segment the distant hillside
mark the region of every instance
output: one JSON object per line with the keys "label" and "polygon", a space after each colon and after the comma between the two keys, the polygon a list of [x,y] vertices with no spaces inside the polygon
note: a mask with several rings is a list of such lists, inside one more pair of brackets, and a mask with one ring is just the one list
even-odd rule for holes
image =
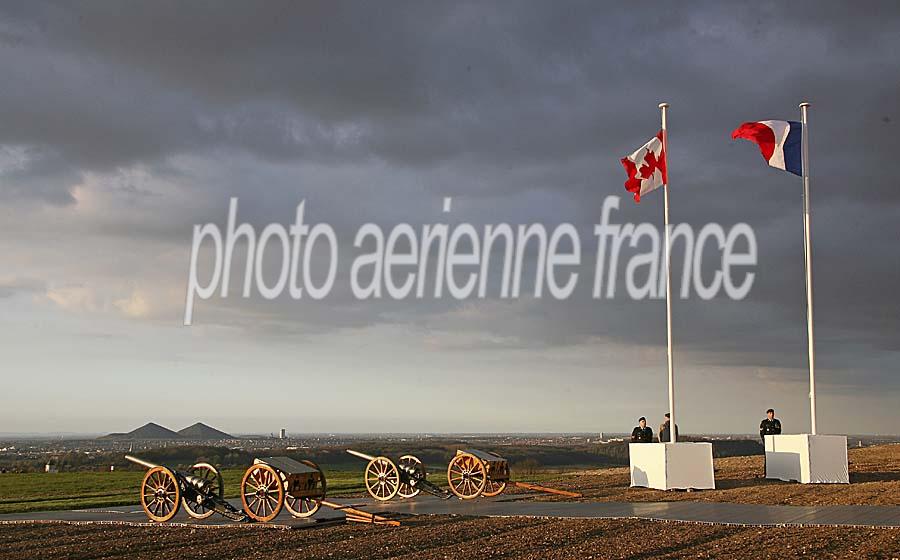
{"label": "distant hillside", "polygon": [[183,438],[194,440],[202,440],[206,441],[219,440],[236,439],[231,435],[199,422],[176,432]]}
{"label": "distant hillside", "polygon": [[155,423],[150,422],[140,427],[127,433],[113,433],[103,437],[103,439],[150,440],[167,440],[184,439],[184,437],[178,433]]}

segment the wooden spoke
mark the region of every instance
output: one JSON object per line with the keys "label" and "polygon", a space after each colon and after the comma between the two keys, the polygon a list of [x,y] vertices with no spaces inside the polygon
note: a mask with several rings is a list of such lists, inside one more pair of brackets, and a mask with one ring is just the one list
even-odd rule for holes
{"label": "wooden spoke", "polygon": [[[410,468],[417,472],[420,477],[424,479],[426,475],[426,470],[424,464],[416,457],[412,455],[404,455],[399,459],[398,464],[400,469],[406,468]],[[398,495],[403,498],[412,498],[419,494],[421,490],[407,483],[401,483],[398,490]]]}
{"label": "wooden spoke", "polygon": [[146,473],[142,483],[141,498],[142,508],[151,520],[157,522],[165,522],[170,520],[177,514],[181,499],[181,492],[175,474],[165,467],[158,466],[151,469]]}
{"label": "wooden spoke", "polygon": [[474,499],[484,492],[487,481],[485,464],[478,458],[468,453],[459,453],[451,459],[448,469],[448,481],[452,492],[461,499]]}
{"label": "wooden spoke", "polygon": [[[316,469],[320,476],[318,485],[319,495],[317,498],[311,497],[303,497],[305,498],[294,497],[287,493],[285,497],[285,506],[293,517],[300,518],[310,517],[318,511],[326,494],[326,489],[327,485],[325,476],[317,464],[308,460],[301,460],[301,463]],[[282,475],[285,485],[287,484],[286,477]]]}
{"label": "wooden spoke", "polygon": [[284,483],[279,472],[269,465],[260,463],[252,466],[245,472],[241,484],[241,498],[244,509],[248,516],[257,521],[266,522],[273,520],[280,513],[285,501]]}
{"label": "wooden spoke", "polygon": [[367,490],[371,496],[377,500],[384,501],[390,500],[398,493],[400,485],[400,479],[399,472],[395,464],[389,459],[385,457],[376,457],[368,463],[365,473],[365,481]]}
{"label": "wooden spoke", "polygon": [[502,493],[505,489],[507,485],[507,481],[498,482],[488,479],[487,483],[483,492],[482,491],[482,495],[486,497],[493,497],[498,495]]}
{"label": "wooden spoke", "polygon": [[207,463],[197,463],[188,470],[189,474],[201,480],[205,488],[205,492],[186,491],[182,499],[182,503],[188,515],[196,519],[205,519],[211,516],[214,512],[209,501],[209,496],[215,496],[221,499],[224,495],[224,486],[222,477],[218,470],[212,465]]}

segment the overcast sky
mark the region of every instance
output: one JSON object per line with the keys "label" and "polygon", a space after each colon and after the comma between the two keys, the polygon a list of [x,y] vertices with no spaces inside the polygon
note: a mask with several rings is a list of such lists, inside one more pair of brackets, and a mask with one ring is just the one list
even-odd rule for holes
{"label": "overcast sky", "polygon": [[[591,233],[606,195],[624,195],[613,222],[661,222],[661,191],[634,205],[625,195],[620,159],[657,133],[660,101],[670,102],[671,220],[693,225],[749,223],[757,234],[759,260],[755,283],[746,300],[674,300],[678,421],[682,432],[752,432],[771,405],[792,434],[809,430],[800,179],[766,166],[754,145],[729,139],[731,130],[746,120],[799,119],[798,102],[809,99],[820,433],[899,433],[900,291],[898,127],[900,116],[900,7],[894,2],[611,3],[65,2],[0,4],[0,232],[0,432],[125,431],[152,420],[177,430],[199,419],[230,432],[411,431],[628,431],[642,414],[655,426],[667,408],[664,302],[591,299],[587,277],[571,299],[355,301],[347,288],[354,233],[364,222],[395,223],[572,223],[581,231],[585,261],[596,249]],[[193,225],[224,221],[231,196],[240,198],[239,219],[257,224],[292,222],[295,205],[306,199],[307,221],[331,223],[342,245],[336,288],[325,301],[218,298],[196,303],[193,327],[182,326]],[[442,215],[442,198],[450,196],[454,210]],[[676,250],[673,276],[682,271]]]}

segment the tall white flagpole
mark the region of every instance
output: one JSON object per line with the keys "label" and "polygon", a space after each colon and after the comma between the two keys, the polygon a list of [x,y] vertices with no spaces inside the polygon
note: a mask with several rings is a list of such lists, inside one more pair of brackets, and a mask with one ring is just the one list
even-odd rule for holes
{"label": "tall white flagpole", "polygon": [[811,427],[812,436],[817,434],[816,397],[815,390],[815,347],[813,319],[812,250],[811,245],[810,222],[809,162],[808,145],[808,131],[807,112],[811,104],[803,101],[799,106],[801,110],[802,122],[802,155],[803,189],[804,250],[805,262],[805,273],[807,304],[807,322],[809,375]]}
{"label": "tall white flagpole", "polygon": [[677,441],[673,362],[672,333],[671,291],[670,269],[671,267],[670,248],[669,203],[669,194],[667,177],[668,171],[667,115],[668,103],[659,103],[661,113],[663,153],[665,154],[666,178],[664,185],[664,202],[666,281],[666,308],[667,342],[668,392],[670,423],[670,442],[674,443]]}

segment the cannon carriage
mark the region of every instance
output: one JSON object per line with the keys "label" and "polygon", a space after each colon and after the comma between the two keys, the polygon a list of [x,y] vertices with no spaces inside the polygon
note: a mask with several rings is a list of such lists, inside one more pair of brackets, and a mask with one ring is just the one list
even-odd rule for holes
{"label": "cannon carriage", "polygon": [[451,492],[461,499],[472,499],[482,496],[491,497],[496,496],[504,491],[509,481],[510,475],[509,462],[504,458],[491,452],[474,449],[458,450],[456,455],[452,458],[448,466],[447,475]]}
{"label": "cannon carriage", "polygon": [[323,472],[314,462],[307,460],[298,461],[287,457],[255,458],[253,465],[245,473],[242,479],[240,495],[244,510],[249,517],[255,521],[266,522],[275,519],[284,507],[294,518],[310,517],[316,513],[322,504],[326,493],[326,478]]}
{"label": "cannon carriage", "polygon": [[374,456],[348,449],[347,453],[368,461],[365,471],[365,485],[370,496],[379,501],[386,501],[398,496],[402,498],[413,498],[423,491],[443,499],[449,498],[451,494],[427,481],[427,471],[423,462],[414,455],[403,455],[396,461],[384,456]]}
{"label": "cannon carriage", "polygon": [[187,471],[181,471],[140,459],[131,455],[125,455],[125,459],[148,469],[141,483],[141,506],[150,520],[157,522],[165,522],[174,518],[182,506],[190,517],[197,519],[206,519],[216,512],[234,521],[248,521],[248,515],[235,508],[224,499],[224,487],[221,475],[213,465],[206,463],[196,463]]}

